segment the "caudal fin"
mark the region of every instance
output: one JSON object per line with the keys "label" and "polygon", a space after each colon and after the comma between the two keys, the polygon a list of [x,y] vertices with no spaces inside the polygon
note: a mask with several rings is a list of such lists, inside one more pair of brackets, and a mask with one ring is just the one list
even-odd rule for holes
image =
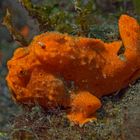
{"label": "caudal fin", "polygon": [[131,17],[126,15],[122,15],[119,20],[119,27],[120,35],[122,39],[124,45],[126,49],[139,50],[140,50],[140,26],[137,21],[137,20]]}

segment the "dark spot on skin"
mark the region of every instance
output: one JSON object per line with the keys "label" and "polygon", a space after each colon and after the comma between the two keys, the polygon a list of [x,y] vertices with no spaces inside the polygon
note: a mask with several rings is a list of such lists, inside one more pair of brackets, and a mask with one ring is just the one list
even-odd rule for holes
{"label": "dark spot on skin", "polygon": [[92,108],[92,106],[90,105],[88,105],[88,108]]}
{"label": "dark spot on skin", "polygon": [[44,43],[40,42],[37,43],[42,47],[40,48],[45,49],[46,47],[46,45]]}
{"label": "dark spot on skin", "polygon": [[43,49],[45,49],[47,47],[44,45],[40,47]]}
{"label": "dark spot on skin", "polygon": [[20,70],[19,72],[19,76],[21,76],[22,77],[27,75],[27,71],[25,70]]}
{"label": "dark spot on skin", "polygon": [[40,73],[38,74],[41,76],[44,74]]}

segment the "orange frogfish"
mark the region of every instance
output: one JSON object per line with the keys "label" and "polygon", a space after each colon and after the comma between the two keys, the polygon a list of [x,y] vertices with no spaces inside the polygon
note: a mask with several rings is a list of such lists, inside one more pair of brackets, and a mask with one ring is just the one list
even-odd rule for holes
{"label": "orange frogfish", "polygon": [[[99,39],[72,36],[55,32],[47,32],[40,35],[36,36],[28,47],[20,48],[16,50],[12,59],[8,61],[8,68],[9,72],[6,79],[9,87],[11,89],[13,98],[16,102],[28,105],[33,104],[38,104],[44,108],[49,109],[54,108],[59,106],[64,108],[67,112],[67,116],[69,120],[75,123],[79,124],[83,124],[91,120],[96,119],[95,113],[101,106],[100,98],[105,95],[107,95],[126,87],[127,86],[138,78],[140,77],[140,27],[137,21],[133,18],[126,15],[122,15],[119,20],[119,30],[121,38],[120,40],[108,43],[106,43]],[[124,57],[123,61],[117,54],[123,44],[125,48]]]}

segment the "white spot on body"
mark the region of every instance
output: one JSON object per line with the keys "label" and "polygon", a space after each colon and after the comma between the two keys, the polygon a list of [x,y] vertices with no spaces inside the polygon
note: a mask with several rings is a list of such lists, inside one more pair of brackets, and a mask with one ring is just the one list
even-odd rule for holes
{"label": "white spot on body", "polygon": [[62,64],[62,60],[60,60],[59,63]]}
{"label": "white spot on body", "polygon": [[103,72],[103,76],[106,80],[107,75],[104,73]]}
{"label": "white spot on body", "polygon": [[87,83],[87,78],[86,80],[82,80],[82,83]]}
{"label": "white spot on body", "polygon": [[81,62],[81,65],[86,65],[87,64],[83,59]]}
{"label": "white spot on body", "polygon": [[38,42],[39,45],[43,48],[47,47],[46,46],[43,42]]}
{"label": "white spot on body", "polygon": [[75,57],[71,55],[70,58],[74,60],[75,58]]}

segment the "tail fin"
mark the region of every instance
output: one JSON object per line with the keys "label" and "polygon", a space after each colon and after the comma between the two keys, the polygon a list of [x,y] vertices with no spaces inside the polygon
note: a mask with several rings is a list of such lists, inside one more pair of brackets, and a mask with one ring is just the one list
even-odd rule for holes
{"label": "tail fin", "polygon": [[126,15],[122,15],[119,20],[119,29],[122,40],[124,45],[126,49],[139,50],[140,50],[140,26],[136,20],[137,19],[135,19],[131,17]]}

